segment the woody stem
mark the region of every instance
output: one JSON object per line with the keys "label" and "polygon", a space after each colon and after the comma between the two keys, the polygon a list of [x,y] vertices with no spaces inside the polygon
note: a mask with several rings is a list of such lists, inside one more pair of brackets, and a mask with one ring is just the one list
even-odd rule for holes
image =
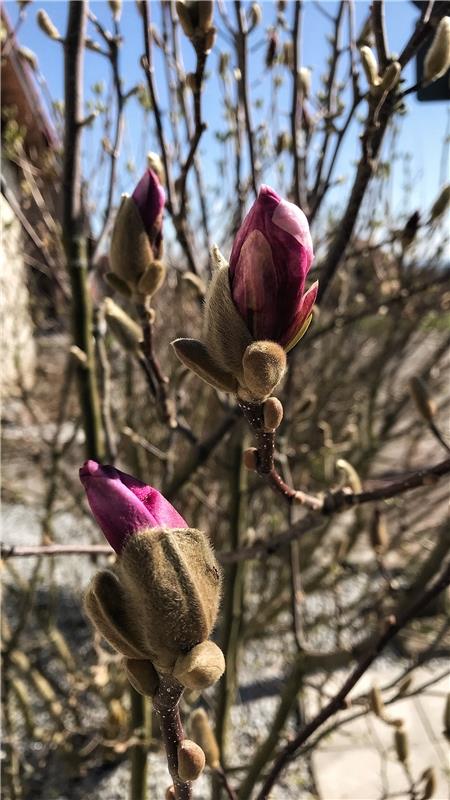
{"label": "woody stem", "polygon": [[159,715],[161,731],[166,753],[169,771],[171,775],[175,789],[176,800],[192,800],[191,782],[185,782],[180,779],[178,772],[178,747],[185,738],[179,711],[179,703],[183,690],[182,685],[173,678],[159,674],[159,687],[154,699],[154,709]]}

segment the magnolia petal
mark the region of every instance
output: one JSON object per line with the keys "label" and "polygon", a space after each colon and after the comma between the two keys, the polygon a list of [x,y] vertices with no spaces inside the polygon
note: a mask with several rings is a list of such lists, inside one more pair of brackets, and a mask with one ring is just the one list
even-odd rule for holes
{"label": "magnolia petal", "polygon": [[294,237],[308,252],[311,262],[313,257],[313,247],[307,219],[304,213],[299,207],[292,203],[285,201],[281,201],[277,207],[272,217],[273,223]]}
{"label": "magnolia petal", "polygon": [[238,268],[233,285],[233,300],[245,322],[254,339],[259,340],[270,339],[273,328],[276,323],[277,308],[273,301],[276,296],[277,288],[277,277],[273,261],[271,248],[265,236],[258,230],[254,230],[247,237],[242,246],[239,258]]}
{"label": "magnolia petal", "polygon": [[317,296],[318,288],[318,282],[317,280],[303,296],[302,301],[294,322],[290,327],[286,334],[287,343],[281,342],[287,352],[294,347],[306,332],[312,320],[312,310]]}

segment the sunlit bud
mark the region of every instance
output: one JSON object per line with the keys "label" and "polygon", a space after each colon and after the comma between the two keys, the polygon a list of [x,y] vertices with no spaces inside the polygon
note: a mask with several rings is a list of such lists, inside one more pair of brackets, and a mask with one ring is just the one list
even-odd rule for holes
{"label": "sunlit bud", "polygon": [[362,486],[360,478],[355,468],[346,460],[341,458],[337,460],[336,464],[337,468],[343,471],[354,493],[360,493],[362,490]]}
{"label": "sunlit bud", "polygon": [[244,450],[243,455],[243,462],[246,469],[250,471],[257,471],[257,448],[251,447],[253,448],[248,448]]}
{"label": "sunlit bud", "polygon": [[182,781],[192,781],[197,779],[204,769],[206,761],[204,752],[199,745],[188,739],[184,739],[178,746],[177,752],[178,758],[178,774]]}
{"label": "sunlit bud", "polygon": [[305,98],[309,98],[311,91],[311,70],[306,67],[301,67],[298,72],[298,76],[299,86]]}
{"label": "sunlit bud", "polygon": [[395,730],[394,737],[394,743],[397,756],[398,760],[402,763],[406,763],[408,759],[409,755],[409,742],[408,737],[406,731],[404,727],[400,727]]}
{"label": "sunlit bud", "polygon": [[122,0],[108,0],[109,6],[111,10],[114,20],[117,21],[120,19],[122,8]]}
{"label": "sunlit bud", "polygon": [[388,92],[392,90],[397,84],[400,78],[401,70],[401,64],[398,62],[392,62],[386,69],[381,78],[379,85],[377,86],[377,90],[379,93]]}
{"label": "sunlit bud", "polygon": [[370,528],[370,539],[373,550],[378,554],[384,553],[388,547],[389,539],[388,531],[384,514],[377,509],[374,511]]}
{"label": "sunlit bud", "polygon": [[426,55],[424,62],[424,77],[426,82],[433,82],[445,74],[450,66],[450,16],[444,16],[440,21],[438,26],[432,43]]}
{"label": "sunlit bud", "polygon": [[24,59],[33,71],[38,71],[39,67],[38,64],[38,60],[36,54],[31,50],[25,46],[21,46],[18,50],[18,53],[22,59]]}
{"label": "sunlit bud", "polygon": [[292,142],[291,137],[286,131],[279,133],[277,138],[276,145],[276,150],[278,156],[284,151],[289,150]]}
{"label": "sunlit bud", "polygon": [[216,769],[220,767],[220,751],[212,729],[206,711],[202,708],[198,708],[191,714],[190,721],[191,733],[194,739],[202,749],[205,755],[207,765],[212,769]]}
{"label": "sunlit bud", "polygon": [[430,222],[436,221],[439,217],[443,215],[450,203],[450,184],[447,184],[441,191],[438,197],[434,203],[431,210],[430,215]]}
{"label": "sunlit bud", "polygon": [[37,13],[36,19],[39,26],[44,33],[52,39],[56,41],[61,41],[61,36],[58,30],[54,24],[45,10],[41,9]]}
{"label": "sunlit bud", "polygon": [[261,6],[256,2],[252,4],[250,11],[249,28],[249,32],[250,32],[261,23],[262,19],[262,13]]}
{"label": "sunlit bud", "polygon": [[267,431],[275,431],[280,425],[283,418],[283,407],[279,399],[275,397],[269,397],[265,402],[263,407],[264,427]]}
{"label": "sunlit bud", "polygon": [[383,720],[385,716],[385,708],[381,693],[381,692],[378,686],[373,686],[368,695],[369,703],[371,711],[378,717]]}
{"label": "sunlit bud", "polygon": [[164,179],[164,169],[162,160],[158,154],[154,152],[150,151],[147,155],[147,162],[149,169],[153,170],[156,174],[160,182],[163,183]]}
{"label": "sunlit bud", "polygon": [[85,47],[89,50],[95,52],[101,52],[101,48],[99,44],[95,41],[90,38],[86,38],[85,41]]}
{"label": "sunlit bud", "polygon": [[425,421],[430,422],[434,419],[436,412],[436,404],[430,397],[426,386],[422,380],[417,376],[412,376],[409,382],[411,395],[420,414]]}
{"label": "sunlit bud", "polygon": [[175,785],[170,785],[172,786],[168,787],[165,793],[165,800],[176,800],[176,794]]}
{"label": "sunlit bud", "polygon": [[380,82],[378,71],[378,64],[375,56],[370,47],[363,45],[360,49],[361,62],[368,82],[370,87],[378,86]]}

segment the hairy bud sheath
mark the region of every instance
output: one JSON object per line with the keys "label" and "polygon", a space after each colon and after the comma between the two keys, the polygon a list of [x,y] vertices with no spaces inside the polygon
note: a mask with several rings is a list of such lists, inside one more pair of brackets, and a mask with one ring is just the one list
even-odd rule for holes
{"label": "hairy bud sheath", "polygon": [[378,64],[375,56],[370,47],[363,45],[360,49],[360,53],[361,61],[368,83],[371,88],[378,86],[380,82],[380,79],[378,69]]}
{"label": "hairy bud sheath", "polygon": [[206,762],[205,755],[200,746],[193,741],[186,739],[179,744],[177,752],[178,758],[178,774],[182,781],[193,781],[197,779],[203,771]]}
{"label": "hairy bud sheath", "polygon": [[131,197],[124,195],[115,220],[112,236],[110,252],[111,272],[106,275],[111,285],[125,296],[132,297],[138,302],[144,302],[145,298],[153,295],[161,286],[165,277],[165,268],[161,261],[163,242],[162,226],[165,197],[164,191],[157,173],[149,168],[137,185]]}
{"label": "hairy bud sheath", "polygon": [[119,557],[111,569],[102,570],[95,575],[87,592],[85,602],[86,611],[96,627],[112,646],[126,657],[124,665],[131,682],[143,694],[154,692],[154,675],[135,662],[149,661],[157,671],[175,675],[178,681],[189,688],[204,688],[218,679],[224,670],[224,657],[216,644],[206,641],[217,617],[221,580],[218,566],[206,537],[202,532],[190,528],[165,498],[154,489],[112,467],[105,467],[90,461],[79,471],[94,516]]}
{"label": "hairy bud sheath", "polygon": [[441,77],[446,73],[450,66],[450,16],[444,16],[440,21],[438,26],[432,43],[426,55],[424,62],[424,80],[429,83],[434,81]]}
{"label": "hairy bud sheath", "polygon": [[256,201],[244,221],[234,241],[229,268],[215,249],[212,254],[218,266],[209,287],[204,318],[203,341],[180,339],[172,343],[180,360],[208,383],[218,389],[237,393],[240,398],[249,402],[262,402],[270,396],[283,377],[286,367],[286,352],[293,348],[305,332],[310,322],[318,287],[317,282],[305,293],[305,282],[313,257],[312,245],[306,218],[298,207],[283,200],[269,187],[263,185]]}
{"label": "hairy bud sheath", "polygon": [[202,708],[198,708],[192,714],[190,718],[190,726],[192,735],[197,744],[201,747],[205,755],[207,765],[212,769],[216,769],[220,767],[220,753],[217,741],[212,730],[206,711]]}

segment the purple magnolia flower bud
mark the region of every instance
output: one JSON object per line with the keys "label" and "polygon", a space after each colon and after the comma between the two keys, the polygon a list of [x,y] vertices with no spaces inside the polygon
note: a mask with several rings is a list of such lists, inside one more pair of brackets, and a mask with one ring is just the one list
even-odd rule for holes
{"label": "purple magnolia flower bud", "polygon": [[313,259],[313,248],[307,220],[303,212],[295,205],[281,199],[275,191],[267,186],[262,186],[256,200],[238,232],[233,245],[230,261],[230,281],[233,300],[249,331],[255,340],[273,340],[287,350],[294,346],[310,316],[317,295],[318,283],[314,283],[308,291],[304,293],[305,282]]}
{"label": "purple magnolia flower bud", "polygon": [[162,227],[163,211],[165,203],[165,193],[158,176],[155,171],[149,168],[145,173],[137,185],[132,195],[132,198],[140,214],[144,226],[153,248],[156,256],[159,256],[162,242]]}
{"label": "purple magnolia flower bud", "polygon": [[156,489],[109,465],[101,465],[92,460],[87,460],[80,469],[79,475],[86,492],[88,501],[94,516],[108,541],[118,554],[122,551],[127,537],[144,529],[159,527],[176,528],[188,528],[187,523],[164,497]]}

